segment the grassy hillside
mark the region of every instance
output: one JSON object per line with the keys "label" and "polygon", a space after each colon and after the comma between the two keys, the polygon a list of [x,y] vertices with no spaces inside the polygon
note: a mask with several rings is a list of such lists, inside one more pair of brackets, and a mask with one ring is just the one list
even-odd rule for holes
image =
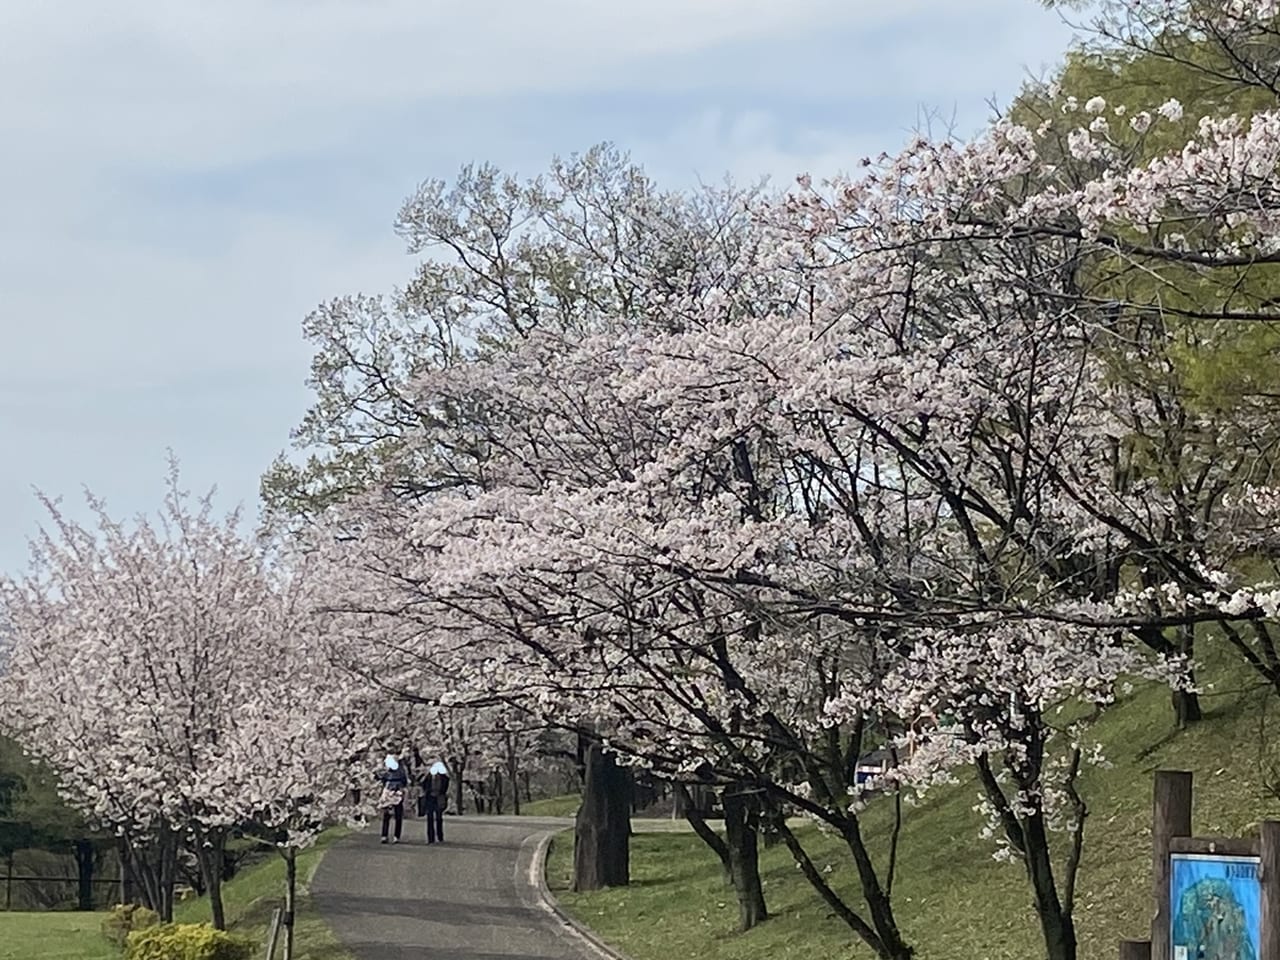
{"label": "grassy hillside", "polygon": [[[106,913],[38,913],[0,912],[0,960],[119,960],[120,954],[101,934],[100,925]],[[233,931],[263,943],[272,909],[283,898],[284,882],[283,861],[273,853],[243,870],[223,891],[229,926]],[[296,938],[298,960],[352,960],[310,905],[305,892],[300,896]],[[332,829],[322,836],[319,843],[299,857],[299,880],[309,882],[327,847],[344,832]],[[174,913],[176,922],[207,922],[210,917],[208,899],[198,898],[178,904]]]}
{"label": "grassy hillside", "polygon": [[[284,900],[284,861],[273,853],[240,873],[224,890],[224,902],[229,930],[264,943],[273,908]],[[298,874],[300,887],[295,932],[296,960],[351,960],[350,954],[343,949],[325,923],[313,909],[306,889],[328,847],[346,832],[338,828],[324,833],[317,844],[299,855]],[[206,897],[180,903],[175,909],[175,921],[180,922],[208,922],[211,917]]]}
{"label": "grassy hillside", "polygon": [[[1113,766],[1090,772],[1082,788],[1091,809],[1076,912],[1084,958],[1113,958],[1118,938],[1147,936],[1150,914],[1150,799],[1154,769],[1191,769],[1196,774],[1193,830],[1200,835],[1236,835],[1252,830],[1260,819],[1280,817],[1280,802],[1268,796],[1262,782],[1280,747],[1265,747],[1265,732],[1280,722],[1280,704],[1269,705],[1248,672],[1212,659],[1201,679],[1213,684],[1204,697],[1206,721],[1185,732],[1174,733],[1166,689],[1141,688],[1107,713],[1094,729]],[[735,934],[736,905],[719,878],[719,864],[694,836],[684,834],[641,834],[632,839],[633,886],[581,896],[568,893],[572,837],[557,837],[548,866],[548,880],[566,908],[637,960],[663,960],[676,954],[714,960],[788,960],[818,956],[871,958],[817,899],[782,847],[763,851],[762,872],[773,920],[746,935]],[[1019,866],[995,862],[978,836],[977,787],[971,784],[941,791],[907,814],[894,897],[901,924],[924,960],[970,957],[992,960],[1028,960],[1042,955],[1028,886]],[[808,834],[839,888],[849,892],[855,887],[848,861],[831,841]],[[891,820],[888,802],[877,802],[867,811],[866,833],[885,837]]]}

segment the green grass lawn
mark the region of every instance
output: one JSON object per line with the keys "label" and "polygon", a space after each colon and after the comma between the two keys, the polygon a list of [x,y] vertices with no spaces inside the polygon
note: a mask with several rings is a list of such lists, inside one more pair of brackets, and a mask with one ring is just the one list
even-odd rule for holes
{"label": "green grass lawn", "polygon": [[[120,954],[102,935],[99,927],[106,913],[17,913],[0,912],[0,960],[119,960]],[[284,862],[273,853],[243,870],[224,889],[224,901],[230,930],[263,944],[273,907],[284,899]],[[300,891],[295,941],[297,960],[352,960],[351,955],[345,951],[313,908],[305,888],[328,847],[346,831],[332,829],[321,836],[319,843],[299,856]],[[209,903],[204,897],[177,904],[174,921],[186,923],[209,922]]]}
{"label": "green grass lawn", "polygon": [[0,960],[120,960],[117,951],[100,933],[102,913],[41,912],[0,912]]}
{"label": "green grass lawn", "polygon": [[[1150,811],[1153,770],[1160,768],[1195,771],[1194,831],[1199,835],[1239,835],[1253,830],[1260,819],[1280,817],[1280,804],[1262,786],[1267,766],[1280,753],[1280,737],[1271,748],[1261,734],[1264,696],[1242,689],[1253,684],[1251,675],[1221,664],[1204,672],[1216,685],[1203,698],[1207,719],[1186,732],[1174,735],[1167,690],[1142,688],[1106,714],[1094,729],[1113,767],[1090,771],[1082,787],[1091,811],[1076,908],[1082,958],[1111,958],[1121,937],[1145,938],[1150,923]],[[762,876],[772,919],[747,935],[735,933],[736,907],[732,891],[721,883],[719,863],[694,835],[638,833],[632,840],[632,886],[579,896],[569,892],[572,838],[567,832],[556,839],[548,863],[548,882],[567,909],[636,960],[665,960],[676,955],[712,960],[797,960],[816,956],[867,959],[873,955],[838,922],[803,879],[783,846],[762,851]],[[998,863],[978,836],[977,787],[970,784],[938,791],[919,807],[909,809],[902,839],[894,903],[901,926],[923,960],[981,957],[987,960],[1031,960],[1042,955],[1029,889],[1019,866]],[[802,835],[837,888],[851,895],[856,886],[849,863],[835,843],[808,827]],[[885,838],[891,822],[889,803],[875,800],[863,820],[865,835]],[[1280,724],[1280,704],[1271,705],[1267,728]]]}
{"label": "green grass lawn", "polygon": [[521,814],[531,816],[570,817],[575,816],[582,799],[579,794],[567,794],[559,796],[542,799],[522,804]]}

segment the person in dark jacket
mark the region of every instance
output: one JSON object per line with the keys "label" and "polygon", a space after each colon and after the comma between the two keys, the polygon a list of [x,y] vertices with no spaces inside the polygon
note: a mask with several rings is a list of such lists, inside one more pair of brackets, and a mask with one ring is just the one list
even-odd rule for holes
{"label": "person in dark jacket", "polygon": [[395,826],[393,843],[400,843],[403,820],[405,795],[408,785],[408,776],[403,766],[395,757],[388,755],[384,762],[385,769],[376,774],[376,779],[382,782],[383,788],[378,804],[383,814],[382,820],[381,843],[387,844],[390,824],[393,817]]}
{"label": "person in dark jacket", "polygon": [[449,780],[447,768],[441,760],[437,759],[432,763],[422,781],[423,793],[422,811],[426,819],[426,837],[428,845],[444,841],[442,813],[447,809]]}

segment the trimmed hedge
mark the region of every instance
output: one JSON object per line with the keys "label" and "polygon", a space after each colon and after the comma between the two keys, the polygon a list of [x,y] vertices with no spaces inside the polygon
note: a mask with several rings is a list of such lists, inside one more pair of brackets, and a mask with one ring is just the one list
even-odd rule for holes
{"label": "trimmed hedge", "polygon": [[125,960],[250,960],[255,947],[252,942],[215,929],[210,924],[164,924],[128,934]]}

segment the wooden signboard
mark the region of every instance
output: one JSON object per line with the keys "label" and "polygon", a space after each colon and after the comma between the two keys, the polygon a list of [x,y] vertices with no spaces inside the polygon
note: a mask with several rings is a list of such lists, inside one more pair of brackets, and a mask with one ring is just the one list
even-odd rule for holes
{"label": "wooden signboard", "polygon": [[1169,938],[1172,960],[1207,960],[1214,957],[1235,958],[1257,957],[1261,956],[1261,913],[1262,891],[1259,873],[1258,841],[1253,839],[1181,838],[1171,844],[1169,890]]}
{"label": "wooden signboard", "polygon": [[1261,822],[1257,837],[1191,837],[1192,775],[1184,771],[1157,771],[1153,800],[1153,887],[1154,911],[1150,941],[1122,941],[1119,950],[1123,960],[1280,960],[1280,821]]}

